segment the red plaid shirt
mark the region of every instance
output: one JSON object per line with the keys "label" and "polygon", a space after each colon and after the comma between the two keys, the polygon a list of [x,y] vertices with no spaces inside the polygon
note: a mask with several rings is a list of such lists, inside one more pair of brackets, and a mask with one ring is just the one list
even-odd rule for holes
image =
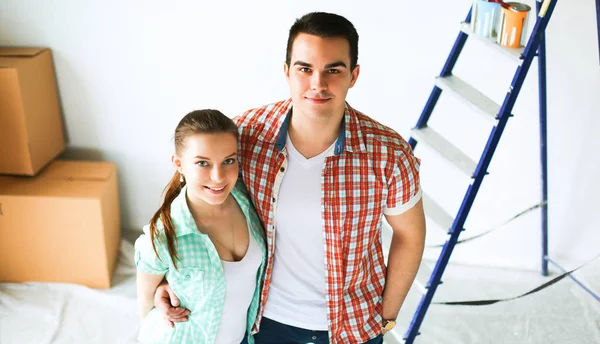
{"label": "red plaid shirt", "polygon": [[[382,296],[385,280],[386,270],[381,242],[382,214],[397,215],[413,206],[421,197],[418,170],[420,161],[413,155],[410,147],[400,135],[347,105],[341,132],[336,142],[334,153],[326,159],[322,176],[323,206],[322,216],[325,236],[325,263],[330,343],[364,343],[380,334],[382,325]],[[240,132],[240,153],[243,180],[247,186],[253,202],[266,230],[268,249],[268,259],[261,306],[254,331],[257,331],[267,299],[273,268],[277,194],[285,171],[287,155],[285,145],[292,104],[291,99],[248,111],[236,119]]]}

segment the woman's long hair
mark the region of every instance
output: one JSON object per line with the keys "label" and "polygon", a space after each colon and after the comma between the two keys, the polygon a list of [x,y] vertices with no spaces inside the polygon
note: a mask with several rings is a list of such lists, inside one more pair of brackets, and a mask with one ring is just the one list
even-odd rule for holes
{"label": "woman's long hair", "polygon": [[[188,136],[196,134],[214,134],[229,133],[238,138],[238,130],[234,121],[217,110],[209,109],[204,110],[197,110],[189,113],[183,117],[176,128],[174,136],[175,151],[177,154],[181,153],[184,147],[185,140]],[[150,235],[152,239],[152,245],[156,255],[160,259],[155,242],[159,236],[159,230],[157,224],[159,220],[162,224],[164,235],[166,239],[169,255],[176,269],[177,267],[176,260],[179,259],[175,246],[176,240],[175,229],[171,220],[171,204],[179,195],[186,182],[182,178],[180,172],[175,173],[163,191],[163,203],[150,220]]]}

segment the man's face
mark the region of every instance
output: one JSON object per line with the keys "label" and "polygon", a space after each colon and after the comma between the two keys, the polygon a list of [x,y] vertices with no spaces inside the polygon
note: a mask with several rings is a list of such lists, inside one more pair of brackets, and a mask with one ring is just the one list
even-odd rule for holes
{"label": "man's face", "polygon": [[293,42],[289,68],[285,63],[284,68],[294,106],[294,114],[318,120],[336,119],[343,114],[347,92],[355,83],[359,73],[359,66],[355,67],[354,71],[350,72],[350,47],[348,41],[342,37],[322,38],[311,34],[300,33]]}

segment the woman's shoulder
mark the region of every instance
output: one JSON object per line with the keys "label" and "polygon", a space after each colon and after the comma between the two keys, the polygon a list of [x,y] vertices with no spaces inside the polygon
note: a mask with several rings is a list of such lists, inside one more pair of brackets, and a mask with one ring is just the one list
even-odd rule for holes
{"label": "woman's shoulder", "polygon": [[[164,227],[162,221],[159,219],[158,219],[154,222],[155,232],[154,234],[157,235],[164,234]],[[151,235],[151,223],[149,223],[143,226],[143,230],[144,234],[149,235]]]}
{"label": "woman's shoulder", "polygon": [[154,233],[151,229],[151,224],[144,225],[142,229],[143,233],[141,237],[143,237],[150,242],[153,241],[156,246],[160,246],[165,238],[164,227],[159,218],[155,223],[155,228]]}
{"label": "woman's shoulder", "polygon": [[245,202],[250,202],[250,199],[249,192],[245,184],[241,179],[242,178],[238,178],[233,192],[236,192],[236,198],[242,198]]}
{"label": "woman's shoulder", "polygon": [[248,190],[245,184],[240,180],[238,180],[234,189],[234,196],[238,203],[241,207],[247,209],[250,214],[256,214],[256,211]]}
{"label": "woman's shoulder", "polygon": [[[135,240],[134,246],[136,251],[137,259],[143,258],[148,261],[155,261],[156,253],[160,254],[163,250],[163,242],[162,237],[164,237],[164,233],[160,232],[153,234],[150,229],[150,225],[145,225],[142,229],[143,233]],[[154,250],[156,247],[156,251]]]}
{"label": "woman's shoulder", "polygon": [[244,183],[240,179],[236,184],[235,190],[236,194],[234,195],[239,205],[244,209],[244,213],[246,213],[248,218],[255,224],[261,225],[261,223],[258,214],[252,201],[249,193]]}

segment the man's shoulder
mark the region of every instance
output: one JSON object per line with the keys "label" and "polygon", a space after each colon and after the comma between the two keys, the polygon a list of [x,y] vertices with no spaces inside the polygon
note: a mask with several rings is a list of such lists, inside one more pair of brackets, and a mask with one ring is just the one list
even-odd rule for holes
{"label": "man's shoulder", "polygon": [[374,145],[382,145],[389,148],[404,149],[408,146],[407,142],[398,132],[391,128],[370,117],[362,112],[352,108],[352,110],[355,116],[358,130],[360,131],[366,143]]}
{"label": "man's shoulder", "polygon": [[249,128],[263,127],[278,122],[282,114],[286,112],[290,105],[290,100],[284,100],[265,105],[260,107],[250,109],[244,112],[239,116],[235,117],[234,119],[241,132]]}

